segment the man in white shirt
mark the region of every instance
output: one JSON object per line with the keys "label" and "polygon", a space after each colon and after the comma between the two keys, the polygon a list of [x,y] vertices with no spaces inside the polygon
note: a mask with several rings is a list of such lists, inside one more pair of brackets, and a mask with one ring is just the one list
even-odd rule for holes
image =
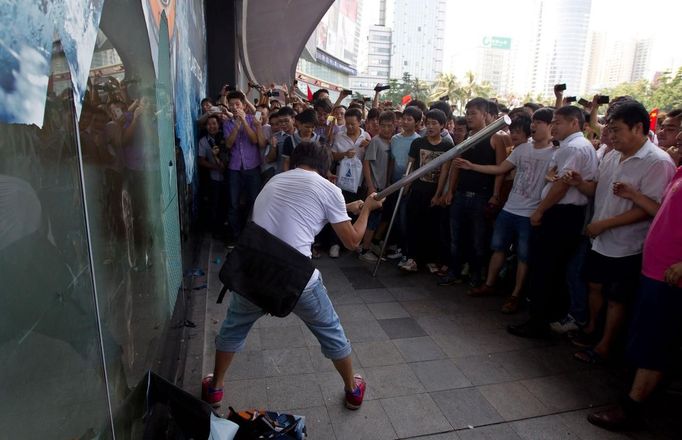
{"label": "man in white shirt", "polygon": [[[631,100],[612,107],[607,114],[607,125],[614,150],[606,154],[600,164],[594,181],[585,180],[577,171],[568,172],[563,178],[564,182],[576,188],[589,197],[595,197],[595,213],[585,232],[594,240],[586,262],[586,276],[589,283],[589,321],[582,333],[573,339],[573,344],[587,348],[575,354],[576,359],[592,364],[601,363],[609,357],[612,344],[624,326],[628,304],[634,299],[639,281],[643,245],[652,217],[631,201],[613,193],[617,185],[626,184],[654,201],[659,202],[665,189],[675,172],[675,166],[669,155],[648,140],[649,118],[647,110],[637,101]],[[602,337],[598,337],[598,320],[606,300],[608,304],[604,331]]]}
{"label": "man in white shirt", "polygon": [[[291,160],[294,169],[274,176],[260,193],[254,204],[253,221],[306,256],[311,258],[311,247],[315,236],[329,222],[342,243],[349,249],[356,249],[364,234],[370,212],[381,207],[382,202],[370,195],[364,203],[360,201],[345,205],[340,189],[324,178],[332,161],[328,150],[317,143],[301,142],[293,152]],[[351,359],[351,347],[329,298],[319,270],[315,270],[292,312],[303,320],[319,341],[324,355],[331,360],[344,381],[346,396],[346,407],[357,410],[362,403],[365,389],[365,382],[360,375],[354,375]],[[216,338],[216,351],[214,373],[203,379],[202,386],[202,399],[215,406],[219,405],[223,395],[224,376],[236,352],[243,350],[248,332],[257,319],[264,315],[264,311],[238,294],[232,294],[226,317]],[[355,223],[351,223],[347,210],[353,211],[359,215]]]}
{"label": "man in white shirt", "polygon": [[559,178],[547,183],[541,194],[542,200],[530,217],[531,224],[534,228],[532,232],[529,267],[529,296],[531,300],[530,320],[521,324],[508,326],[508,332],[523,337],[546,337],[549,333],[549,323],[566,316],[568,300],[565,281],[568,262],[575,251],[581,235],[584,222],[588,197],[566,183],[561,178],[569,172],[577,171],[586,179],[594,179],[597,169],[597,157],[593,146],[582,134],[584,119],[582,111],[576,106],[565,106],[556,110],[552,122],[552,137],[561,143],[550,165]]}

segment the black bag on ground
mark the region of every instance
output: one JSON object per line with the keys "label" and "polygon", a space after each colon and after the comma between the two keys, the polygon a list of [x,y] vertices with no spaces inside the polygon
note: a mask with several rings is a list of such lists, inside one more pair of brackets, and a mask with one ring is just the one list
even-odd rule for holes
{"label": "black bag on ground", "polygon": [[243,230],[234,249],[228,254],[219,275],[224,286],[218,301],[220,303],[227,289],[239,294],[272,315],[284,318],[293,310],[315,269],[310,259],[254,222],[250,222]]}

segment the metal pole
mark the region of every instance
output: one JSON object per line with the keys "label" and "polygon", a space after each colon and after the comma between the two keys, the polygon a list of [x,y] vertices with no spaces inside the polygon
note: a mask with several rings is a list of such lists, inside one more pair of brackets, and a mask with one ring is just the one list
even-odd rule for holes
{"label": "metal pole", "polygon": [[[375,277],[377,273],[388,242],[389,237],[396,217],[404,190],[404,187],[401,187],[396,201],[396,205],[393,212],[381,249],[380,254],[376,263],[372,276]],[[405,176],[409,175],[410,171],[411,171],[412,163],[408,163],[406,171]]]}
{"label": "metal pole", "polygon": [[375,198],[380,200],[397,191],[403,187],[435,169],[444,163],[458,156],[473,147],[486,138],[492,135],[500,129],[510,124],[511,122],[510,118],[506,115],[493,122],[477,133],[464,141],[456,147],[449,150],[430,162],[404,177],[378,193]]}

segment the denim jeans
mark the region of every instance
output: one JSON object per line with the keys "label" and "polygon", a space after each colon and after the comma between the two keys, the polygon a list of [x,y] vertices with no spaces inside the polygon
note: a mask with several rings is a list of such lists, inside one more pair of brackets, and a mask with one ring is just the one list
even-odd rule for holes
{"label": "denim jeans", "polygon": [[[246,217],[250,211],[260,190],[260,166],[250,170],[229,170],[228,173],[230,200],[228,212],[228,221],[234,238],[237,238],[244,225]],[[246,213],[241,217],[239,211],[242,192],[246,194]]]}
{"label": "denim jeans", "polygon": [[[306,325],[316,337],[320,344],[322,353],[328,358],[334,360],[343,359],[351,354],[351,346],[342,327],[338,316],[329,298],[321,276],[303,292],[293,311]],[[260,308],[241,296],[231,292],[230,304],[218,335],[215,337],[216,349],[223,352],[240,352],[244,347],[246,338],[252,326],[265,312]]]}
{"label": "denim jeans", "polygon": [[588,319],[588,294],[587,283],[583,273],[586,257],[591,246],[590,241],[586,236],[582,236],[577,249],[570,261],[567,270],[567,280],[570,297],[570,301],[569,314],[577,321],[581,323],[586,323]]}
{"label": "denim jeans", "polygon": [[[489,196],[468,193],[456,192],[450,210],[450,250],[451,258],[450,273],[455,276],[460,274],[464,262],[469,260],[471,267],[470,272],[474,281],[481,277],[482,272],[486,266],[486,259],[490,246],[488,221],[485,217],[485,208],[489,200]],[[466,255],[469,251],[472,255]]]}

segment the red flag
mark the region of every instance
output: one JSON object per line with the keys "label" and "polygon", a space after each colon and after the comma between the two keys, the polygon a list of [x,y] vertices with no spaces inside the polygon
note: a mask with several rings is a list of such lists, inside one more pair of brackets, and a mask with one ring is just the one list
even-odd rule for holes
{"label": "red flag", "polygon": [[307,100],[310,102],[312,102],[313,98],[313,94],[308,84],[307,86]]}
{"label": "red flag", "polygon": [[408,103],[412,100],[411,95],[404,95],[402,99],[401,104],[404,105]]}
{"label": "red flag", "polygon": [[657,122],[659,109],[658,108],[654,108],[649,114],[650,118],[650,130],[652,130],[655,134],[656,132]]}

